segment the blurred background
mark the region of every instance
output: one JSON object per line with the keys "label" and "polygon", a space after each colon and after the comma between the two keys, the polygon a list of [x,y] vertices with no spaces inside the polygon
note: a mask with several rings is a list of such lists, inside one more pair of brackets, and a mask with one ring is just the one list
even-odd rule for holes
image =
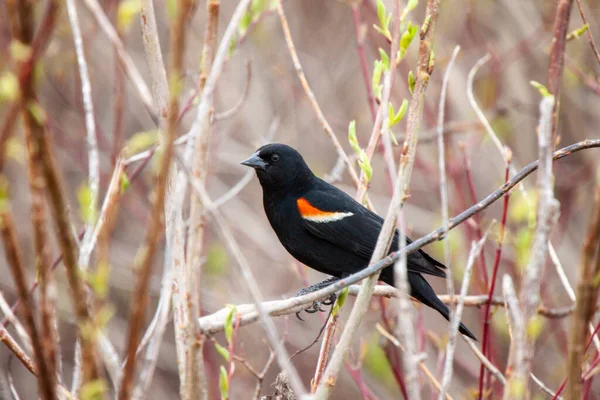
{"label": "blurred background", "polygon": [[[504,183],[505,161],[487,135],[467,99],[467,73],[488,52],[492,58],[475,76],[474,95],[502,143],[513,151],[513,165],[518,169],[536,159],[539,92],[528,83],[532,80],[545,84],[556,2],[537,0],[524,1],[454,0],[442,2],[434,41],[435,69],[426,93],[421,136],[405,212],[409,236],[417,239],[442,225],[435,131],[442,77],[455,45],[462,47],[450,77],[445,118],[445,133],[450,215],[456,215],[474,203],[472,190],[478,201]],[[240,163],[265,142],[282,142],[297,148],[317,175],[330,178],[337,161],[336,152],[311,107],[295,73],[276,11],[267,3],[248,26],[240,27],[215,92],[215,113],[226,111],[243,99],[243,103],[229,118],[215,119],[210,147],[207,189],[215,200],[246,177],[244,189],[220,207],[250,263],[265,299],[283,299],[326,277],[294,261],[279,243],[264,214],[259,183]],[[357,46],[357,35],[363,38],[369,81],[379,48],[390,48],[386,40],[371,27],[378,22],[375,1],[359,0],[354,13],[349,1],[285,0],[284,5],[300,60],[317,100],[348,155],[353,153],[347,139],[349,121],[356,120],[358,142],[366,148],[373,122]],[[48,114],[56,151],[77,231],[82,227],[77,192],[87,180],[87,156],[81,86],[67,13],[62,11],[42,62],[39,96]],[[105,192],[119,146],[151,138],[156,127],[115,58],[115,51],[81,1],[77,2],[90,75],[101,156],[101,197]],[[130,300],[136,280],[133,261],[146,229],[154,169],[152,161],[122,198],[110,246],[110,301],[116,310],[105,332],[123,356]],[[332,398],[401,398],[396,376],[401,354],[374,326],[382,321],[382,304],[391,323],[397,311],[395,301],[374,299],[348,363],[334,389]],[[555,189],[562,211],[551,238],[571,285],[576,285],[576,271],[589,214],[598,165],[598,149],[578,153],[555,164]],[[568,41],[560,101],[559,148],[589,138],[600,138],[600,68],[585,36]],[[230,304],[250,303],[250,296],[233,260],[209,219],[202,261],[201,302],[203,316]],[[30,283],[35,277],[29,194],[22,127],[19,122],[9,143],[5,171],[8,178]],[[554,391],[566,376],[569,317],[543,320],[532,371]],[[522,195],[515,189],[510,199],[508,224],[498,274],[512,274],[518,287],[522,268],[526,265],[530,243],[529,211]],[[502,216],[501,201],[449,233],[452,266],[456,286],[460,284],[471,241]],[[416,306],[419,350],[427,354],[426,365],[440,380],[448,325],[437,313]],[[168,327],[148,399],[177,398],[179,385],[172,323]],[[70,383],[76,334],[64,268],[56,269],[64,382]],[[187,30],[186,76],[182,102],[195,95],[206,19],[206,3],[201,1]],[[326,316],[305,314],[305,323],[293,317],[275,319],[290,354],[312,343]],[[476,396],[480,363],[459,339],[451,395],[456,399]],[[254,324],[240,328],[235,352],[260,371],[270,354],[261,326]],[[126,49],[149,84],[150,77],[140,32],[138,15],[119,25]],[[476,266],[468,294],[485,294],[484,271],[490,276],[497,248],[499,223],[495,224]],[[392,193],[381,151],[373,159],[373,177],[369,192],[377,211],[384,215]],[[502,307],[493,310],[491,359],[503,372],[510,341]],[[0,345],[0,370],[9,370],[22,399],[35,398],[34,378]],[[398,69],[390,100],[396,107],[409,97],[407,74],[416,69],[418,35]],[[550,260],[542,282],[542,303],[549,308],[572,305]],[[224,362],[208,340],[204,349],[210,398],[219,398],[218,372]],[[232,384],[232,399],[250,399],[256,379],[238,362]],[[11,38],[5,0],[0,1],[0,69],[11,68],[8,49]],[[306,384],[313,377],[319,343],[292,360]],[[165,2],[154,2],[164,59],[168,60],[169,33]],[[160,289],[164,238],[154,264],[148,320],[153,315]],[[592,34],[600,39],[600,0],[582,0]],[[4,257],[0,263],[0,290],[10,305],[18,298]],[[463,321],[481,338],[484,308],[466,307]],[[219,39],[237,2],[223,0],[219,20]],[[264,380],[262,394],[271,394],[279,368],[274,362]],[[105,0],[101,5],[114,22],[122,3],[118,0]],[[354,197],[356,189],[346,172],[334,183]],[[182,120],[179,132],[185,133],[196,115],[193,104]],[[419,26],[423,21],[425,4],[420,4],[408,17]],[[443,245],[437,242],[425,249],[437,259],[444,260]],[[578,10],[573,8],[569,32],[583,26]],[[439,293],[446,293],[445,282],[434,277],[429,281]],[[524,181],[525,189],[533,195],[536,179],[534,174]],[[8,116],[9,104],[0,103],[0,122]],[[392,130],[402,144],[404,121]],[[436,393],[422,376],[425,397]],[[354,299],[343,308],[342,325]],[[590,393],[600,393],[600,382],[594,382]],[[370,395],[361,394],[360,385],[366,386]],[[540,399],[548,396],[533,386]],[[222,333],[214,338],[224,344]],[[383,0],[390,11],[393,2]]]}

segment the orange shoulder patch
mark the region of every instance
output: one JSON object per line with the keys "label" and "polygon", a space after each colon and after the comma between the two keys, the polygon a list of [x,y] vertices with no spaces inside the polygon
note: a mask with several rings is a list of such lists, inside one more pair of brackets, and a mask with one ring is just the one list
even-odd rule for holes
{"label": "orange shoulder patch", "polygon": [[312,205],[307,199],[303,198],[299,198],[297,201],[297,205],[300,215],[305,219],[314,222],[328,222],[337,221],[342,219],[354,215],[350,212],[336,212],[324,211],[317,208]]}
{"label": "orange shoulder patch", "polygon": [[311,205],[309,201],[304,198],[299,198],[297,201],[297,206],[300,213],[304,218],[308,217],[325,216],[336,213],[331,212],[323,211]]}

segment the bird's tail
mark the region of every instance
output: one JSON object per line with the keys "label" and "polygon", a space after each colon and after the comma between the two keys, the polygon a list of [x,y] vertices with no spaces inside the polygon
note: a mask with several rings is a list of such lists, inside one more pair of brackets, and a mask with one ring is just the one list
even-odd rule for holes
{"label": "bird's tail", "polygon": [[[450,314],[449,309],[437,296],[433,289],[429,284],[422,276],[421,274],[409,272],[408,275],[409,284],[411,288],[411,296],[415,298],[425,305],[438,311],[446,320],[450,321]],[[461,322],[459,326],[459,332],[464,335],[476,341],[477,340],[473,333]],[[383,277],[382,280],[386,281]]]}

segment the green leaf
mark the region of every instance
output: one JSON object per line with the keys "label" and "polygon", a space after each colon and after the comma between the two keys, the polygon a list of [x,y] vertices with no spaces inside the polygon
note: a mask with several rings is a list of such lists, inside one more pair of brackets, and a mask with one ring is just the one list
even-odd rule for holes
{"label": "green leaf", "polygon": [[178,7],[177,0],[166,0],[166,6],[168,19],[172,21],[176,18],[177,12]]}
{"label": "green leaf", "polygon": [[47,115],[45,111],[37,101],[33,100],[29,102],[28,107],[27,107],[32,116],[35,120],[40,126],[45,125],[47,121]]}
{"label": "green leaf", "polygon": [[238,25],[238,31],[241,36],[245,33],[252,22],[252,15],[253,15],[250,10],[249,10],[244,13],[244,14],[240,20],[240,21]]}
{"label": "green leaf", "polygon": [[391,20],[391,13],[389,16],[386,11],[385,6],[382,0],[377,0],[377,11],[379,23],[379,26],[373,25],[374,29],[385,37],[389,41],[391,41],[391,34],[389,30],[389,24]]}
{"label": "green leaf", "polygon": [[530,81],[530,85],[537,89],[543,97],[548,97],[552,96],[552,95],[546,87],[542,84],[536,81],[532,81],[534,80]]}
{"label": "green leaf", "polygon": [[257,16],[267,9],[266,8],[266,7],[268,3],[264,0],[252,0],[250,10],[251,8],[252,15]]}
{"label": "green leaf", "polygon": [[228,349],[215,342],[214,344],[216,350],[228,363],[230,359],[230,355]]}
{"label": "green leaf", "polygon": [[98,399],[99,400],[103,398],[105,393],[107,393],[108,389],[106,382],[102,379],[98,379],[85,383],[81,388],[79,396],[81,400],[94,400]]}
{"label": "green leaf", "polygon": [[416,8],[418,4],[418,0],[409,0],[407,4],[403,10],[401,15],[400,20],[403,21],[410,12]]}
{"label": "green leaf", "polygon": [[236,312],[236,307],[234,306],[230,306],[230,311],[227,316],[224,323],[224,329],[226,338],[228,343],[230,343],[232,339],[234,327],[233,326],[233,317]]}
{"label": "green leaf", "polygon": [[4,102],[10,102],[14,101],[18,99],[20,95],[20,91],[18,79],[14,73],[7,71],[0,76],[0,104]]}
{"label": "green leaf", "polygon": [[350,288],[346,287],[340,293],[335,303],[331,314],[333,316],[337,315],[343,306],[348,296],[349,289]]}
{"label": "green leaf", "polygon": [[377,0],[377,13],[379,21],[380,27],[384,29],[387,27],[385,25],[386,21],[386,10],[385,5],[382,0]]}
{"label": "green leaf", "polygon": [[105,297],[108,292],[108,287],[110,272],[110,265],[106,262],[99,262],[96,270],[88,273],[87,276],[87,281],[89,285],[92,289],[95,294],[99,297]]}
{"label": "green leaf", "polygon": [[121,174],[120,179],[120,184],[121,192],[125,192],[129,187],[130,185],[130,181],[127,174],[123,171]]}
{"label": "green leaf", "polygon": [[120,2],[118,7],[117,14],[117,26],[119,31],[123,31],[128,29],[130,27],[133,20],[140,13],[141,5],[141,0],[125,0]]}
{"label": "green leaf", "polygon": [[383,49],[379,48],[380,57],[385,70],[389,70],[390,66],[390,61],[389,57],[385,51]]}
{"label": "green leaf", "polygon": [[411,70],[408,75],[408,84],[411,95],[413,93],[416,81],[413,71]]}
{"label": "green leaf", "polygon": [[413,25],[409,20],[407,28],[401,37],[399,46],[398,63],[404,58],[408,48],[412,42],[419,28],[415,25]]}
{"label": "green leaf", "polygon": [[356,124],[355,120],[353,120],[349,123],[348,132],[348,137],[349,143],[356,154],[359,155],[361,151],[361,149],[357,139],[356,132]]}
{"label": "green leaf", "polygon": [[364,173],[366,178],[366,182],[369,183],[372,177],[372,169],[370,161],[365,151],[361,149],[360,158],[358,162],[361,169]]}
{"label": "green leaf", "polygon": [[526,328],[526,334],[528,339],[533,340],[537,339],[542,330],[544,326],[544,320],[538,314],[534,314],[527,323]]}
{"label": "green leaf", "polygon": [[223,274],[227,270],[227,266],[229,261],[228,253],[219,242],[215,242],[210,245],[207,250],[206,259],[206,263],[203,268],[203,272],[213,276],[218,276]]}
{"label": "green leaf", "polygon": [[125,152],[126,157],[130,156],[147,149],[154,145],[158,142],[159,134],[159,130],[150,130],[136,133],[129,139],[127,141],[125,145]]}
{"label": "green leaf", "polygon": [[384,68],[383,62],[379,60],[375,60],[374,64],[374,68],[372,80],[372,84],[374,92],[374,95],[377,99],[381,97],[381,86],[380,84],[382,75]]}
{"label": "green leaf", "polygon": [[235,33],[232,37],[231,41],[229,45],[228,52],[228,58],[231,57],[232,54],[235,49],[237,42],[238,39],[236,34]]}
{"label": "green leaf", "polygon": [[530,255],[530,251],[532,240],[533,235],[531,230],[527,228],[524,228],[519,230],[517,234],[515,246],[516,254],[516,265],[519,271],[523,271],[528,263]]}
{"label": "green leaf", "polygon": [[393,107],[391,103],[389,103],[389,127],[391,127],[395,125],[400,122],[403,118],[407,110],[408,106],[408,100],[404,99],[398,112],[395,115],[394,112]]}
{"label": "green leaf", "polygon": [[226,370],[224,366],[220,366],[219,386],[221,397],[224,400],[228,399],[229,384],[228,379],[228,375]]}
{"label": "green leaf", "polygon": [[11,42],[9,50],[12,57],[14,61],[19,62],[25,62],[31,57],[32,53],[32,48],[29,46],[15,39],[14,38]]}
{"label": "green leaf", "polygon": [[566,38],[567,41],[578,38],[582,35],[588,30],[589,26],[589,24],[585,24],[580,28],[573,31],[568,34]]}
{"label": "green leaf", "polygon": [[9,186],[8,181],[5,175],[1,174],[3,175],[0,175],[0,213],[3,213],[9,210],[10,205],[9,196]]}
{"label": "green leaf", "polygon": [[80,216],[83,222],[88,223],[95,222],[97,216],[96,214],[96,210],[89,210],[93,200],[93,194],[90,188],[87,184],[83,184],[77,191],[77,197],[79,205]]}
{"label": "green leaf", "polygon": [[369,372],[371,376],[377,377],[378,381],[384,384],[393,384],[395,381],[391,365],[382,347],[379,342],[379,334],[374,334],[369,340],[363,362],[365,369]]}

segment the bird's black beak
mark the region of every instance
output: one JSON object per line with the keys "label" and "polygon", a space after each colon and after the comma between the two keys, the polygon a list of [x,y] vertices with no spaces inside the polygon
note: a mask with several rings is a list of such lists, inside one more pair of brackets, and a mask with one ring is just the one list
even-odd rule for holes
{"label": "bird's black beak", "polygon": [[241,162],[241,164],[247,166],[251,167],[255,169],[265,170],[267,163],[261,158],[260,157],[258,152],[257,152],[252,155],[252,156],[245,160]]}

